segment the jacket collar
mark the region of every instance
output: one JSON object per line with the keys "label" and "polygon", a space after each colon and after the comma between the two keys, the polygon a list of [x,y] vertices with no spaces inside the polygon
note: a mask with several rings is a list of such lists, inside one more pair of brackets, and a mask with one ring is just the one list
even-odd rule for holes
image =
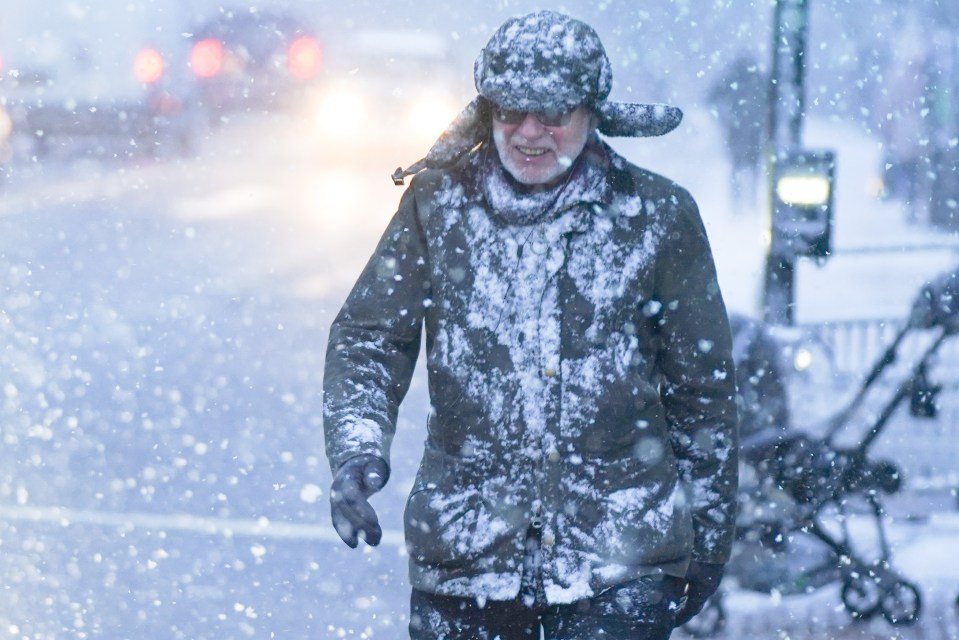
{"label": "jacket collar", "polygon": [[565,181],[551,189],[533,194],[523,194],[502,166],[491,142],[487,142],[476,154],[476,176],[478,189],[495,217],[506,224],[523,225],[541,221],[548,217],[556,219],[561,217],[570,219],[569,230],[582,232],[588,228],[590,219],[597,211],[604,210],[612,200],[612,189],[608,178],[611,164],[610,151],[594,132],[571,169]]}

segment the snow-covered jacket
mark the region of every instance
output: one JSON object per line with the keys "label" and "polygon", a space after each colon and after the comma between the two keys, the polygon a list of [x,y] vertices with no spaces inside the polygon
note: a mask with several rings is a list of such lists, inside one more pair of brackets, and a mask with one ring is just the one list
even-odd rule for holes
{"label": "snow-covered jacket", "polygon": [[734,527],[737,479],[735,386],[729,327],[705,230],[692,196],[673,182],[628,163],[595,138],[574,188],[564,190],[547,216],[525,224],[506,223],[490,204],[497,196],[482,184],[482,147],[450,169],[425,171],[414,178],[372,257],[331,327],[324,380],[324,417],[327,453],[334,472],[349,457],[369,453],[388,460],[398,410],[414,369],[424,325],[431,409],[424,455],[406,508],[405,523],[412,586],[435,593],[504,600],[518,595],[527,530],[538,526],[543,547],[542,580],[549,603],[571,602],[651,572],[683,576],[690,559],[720,563],[728,560]]}

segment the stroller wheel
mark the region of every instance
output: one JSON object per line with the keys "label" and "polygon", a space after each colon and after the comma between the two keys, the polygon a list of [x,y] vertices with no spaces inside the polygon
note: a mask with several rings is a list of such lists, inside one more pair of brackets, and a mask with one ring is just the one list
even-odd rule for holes
{"label": "stroller wheel", "polygon": [[879,609],[882,594],[876,580],[862,576],[845,578],[841,590],[841,598],[845,607],[852,617],[858,619],[866,619],[876,614]]}
{"label": "stroller wheel", "polygon": [[694,617],[680,628],[688,635],[695,638],[709,638],[717,635],[724,629],[726,621],[726,617],[724,608],[717,593],[707,601],[703,609]]}
{"label": "stroller wheel", "polygon": [[918,620],[922,605],[921,596],[917,587],[911,583],[901,580],[892,584],[882,595],[879,606],[883,616],[891,625],[903,626],[912,624]]}

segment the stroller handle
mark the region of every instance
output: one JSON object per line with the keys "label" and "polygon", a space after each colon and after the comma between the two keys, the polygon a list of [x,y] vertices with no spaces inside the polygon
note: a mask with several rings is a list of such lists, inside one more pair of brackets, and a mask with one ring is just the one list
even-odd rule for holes
{"label": "stroller handle", "polygon": [[829,420],[829,427],[824,437],[827,444],[831,444],[832,440],[845,424],[854,411],[858,409],[865,397],[867,392],[887,367],[896,361],[898,348],[904,338],[913,328],[908,322],[897,334],[891,343],[866,377],[856,395],[845,408]]}

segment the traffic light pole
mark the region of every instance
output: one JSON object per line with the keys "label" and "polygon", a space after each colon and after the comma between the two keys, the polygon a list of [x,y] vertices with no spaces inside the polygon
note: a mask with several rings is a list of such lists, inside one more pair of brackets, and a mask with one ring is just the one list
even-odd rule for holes
{"label": "traffic light pole", "polygon": [[[780,161],[791,151],[802,146],[802,127],[805,107],[804,90],[805,53],[808,18],[808,0],[777,0],[774,13],[773,63],[771,77],[768,161],[772,164]],[[771,249],[766,260],[763,295],[764,318],[767,323],[790,325],[794,323],[795,285],[795,264],[797,257],[792,251],[775,251]],[[770,195],[772,235],[776,234],[777,217],[775,193]],[[776,189],[771,182],[770,189]]]}

